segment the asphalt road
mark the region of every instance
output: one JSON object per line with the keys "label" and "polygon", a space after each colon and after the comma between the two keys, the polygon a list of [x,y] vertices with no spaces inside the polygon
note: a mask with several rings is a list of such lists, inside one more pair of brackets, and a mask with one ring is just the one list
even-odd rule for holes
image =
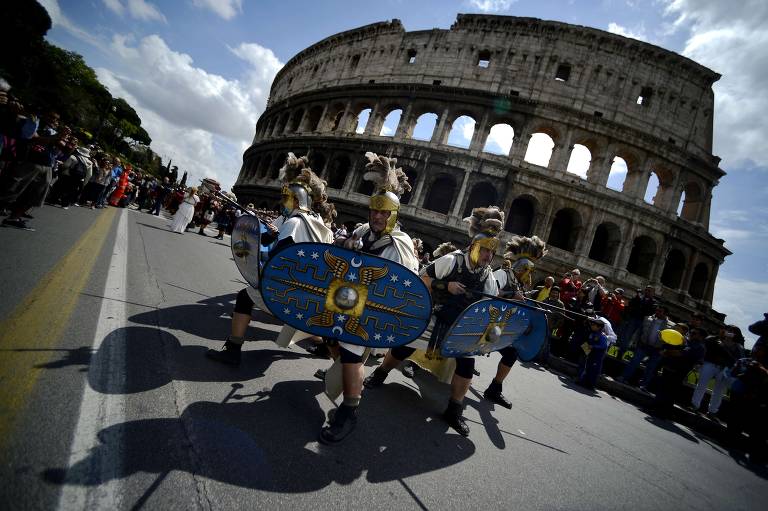
{"label": "asphalt road", "polygon": [[312,373],[330,364],[308,355],[300,346],[282,350],[272,342],[279,327],[257,312],[240,369],[217,366],[203,357],[206,349],[219,346],[227,333],[234,296],[244,284],[231,259],[228,243],[190,233],[179,235],[167,231],[168,220],[130,210],[64,210],[48,206],[35,212],[35,232],[0,228],[0,385],[0,509],[513,509],[763,509],[768,495],[768,474],[745,465],[736,454],[682,425],[649,417],[635,407],[605,393],[582,393],[565,378],[532,365],[515,365],[504,389],[514,404],[512,411],[493,407],[480,397],[495,371],[498,355],[477,360],[481,376],[475,378],[465,414],[472,428],[470,438],[462,438],[439,420],[449,389],[421,371],[413,381],[394,371],[385,387],[364,393],[358,429],[342,446],[324,447],[315,441],[331,404]]}

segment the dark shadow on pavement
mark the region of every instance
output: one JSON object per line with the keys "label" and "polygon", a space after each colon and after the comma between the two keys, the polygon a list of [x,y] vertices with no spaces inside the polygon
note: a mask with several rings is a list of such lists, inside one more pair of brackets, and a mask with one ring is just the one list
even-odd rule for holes
{"label": "dark shadow on pavement", "polygon": [[[475,453],[475,445],[469,440],[449,431],[442,421],[434,419],[433,414],[415,391],[401,385],[390,385],[386,392],[369,392],[360,409],[358,427],[341,446],[327,447],[315,442],[326,417],[318,403],[318,396],[323,390],[323,383],[316,381],[289,381],[276,384],[272,389],[238,399],[238,388],[236,384],[223,403],[197,402],[187,406],[179,419],[155,419],[132,421],[106,428],[97,435],[100,443],[86,458],[69,469],[50,468],[42,472],[41,477],[48,483],[91,486],[142,472],[157,474],[157,481],[145,490],[138,503],[146,502],[159,481],[172,471],[183,471],[237,486],[281,493],[302,493],[316,491],[334,483],[347,486],[364,474],[369,482],[401,481],[409,477],[442,469],[464,461]],[[104,467],[116,452],[124,454],[124,460],[120,467]],[[411,493],[416,503],[421,503],[418,495]]]}
{"label": "dark shadow on pavement", "polygon": [[563,387],[581,394],[592,397],[601,398],[603,397],[595,390],[584,387],[576,383],[572,378],[562,375],[558,375],[558,379],[559,379]]}
{"label": "dark shadow on pavement", "polygon": [[136,222],[136,224],[140,225],[154,229],[161,230],[165,231],[169,233],[174,233],[169,228],[165,227],[160,227],[156,225],[153,225],[140,222]]}
{"label": "dark shadow on pavement", "polygon": [[645,417],[646,421],[660,428],[678,435],[694,443],[699,443],[699,440],[694,436],[681,429],[677,424],[670,420],[649,415]]}

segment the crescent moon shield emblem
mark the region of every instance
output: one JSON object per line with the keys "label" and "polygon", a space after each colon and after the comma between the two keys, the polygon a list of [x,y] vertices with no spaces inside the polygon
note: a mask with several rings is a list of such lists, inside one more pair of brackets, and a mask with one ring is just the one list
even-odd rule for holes
{"label": "crescent moon shield emblem", "polygon": [[333,334],[336,335],[340,336],[343,332],[343,330],[341,327],[337,326],[334,326],[332,330]]}
{"label": "crescent moon shield emblem", "polygon": [[359,258],[352,258],[350,262],[351,266],[355,267],[356,268],[360,267],[362,264],[362,260]]}

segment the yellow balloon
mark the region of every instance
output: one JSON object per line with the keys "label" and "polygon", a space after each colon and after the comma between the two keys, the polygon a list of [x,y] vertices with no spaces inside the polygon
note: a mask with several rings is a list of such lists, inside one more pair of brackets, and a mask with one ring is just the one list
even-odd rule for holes
{"label": "yellow balloon", "polygon": [[679,331],[672,329],[665,329],[660,332],[660,336],[663,342],[670,345],[675,346],[679,346],[683,344],[683,335]]}

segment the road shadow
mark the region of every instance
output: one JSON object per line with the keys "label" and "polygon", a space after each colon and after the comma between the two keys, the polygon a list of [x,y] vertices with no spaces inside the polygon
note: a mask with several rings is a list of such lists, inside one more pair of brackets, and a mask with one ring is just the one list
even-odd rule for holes
{"label": "road shadow", "polygon": [[252,380],[263,376],[272,363],[282,360],[296,360],[310,355],[289,350],[264,348],[254,343],[253,349],[245,349],[242,354],[242,362],[239,368],[224,366],[205,357],[206,346],[183,346],[175,336],[161,329],[139,326],[116,329],[103,340],[97,352],[93,354],[90,360],[91,367],[88,373],[89,385],[98,392],[108,394],[132,394],[158,388],[174,381],[217,382],[231,382]]}
{"label": "road shadow", "polygon": [[[55,484],[93,486],[141,472],[157,474],[156,484],[151,485],[138,502],[145,502],[159,481],[172,471],[183,471],[237,486],[281,493],[305,493],[319,490],[333,483],[349,485],[363,475],[372,483],[394,481],[445,468],[466,460],[475,453],[475,446],[470,440],[453,433],[427,409],[416,391],[399,384],[387,392],[369,393],[361,404],[358,427],[342,446],[327,447],[315,442],[326,415],[317,403],[324,386],[320,381],[289,381],[276,384],[271,390],[242,395],[236,384],[223,403],[197,402],[187,406],[179,419],[152,419],[127,422],[103,429],[98,435],[99,444],[82,460],[69,469],[51,468],[40,473],[44,481]],[[120,466],[106,466],[117,451],[125,456]]]}
{"label": "road shadow", "polygon": [[[211,297],[206,297],[193,303],[153,310],[133,315],[128,319],[132,322],[144,325],[182,331],[205,339],[224,340],[230,330],[235,294],[227,294]],[[251,325],[247,331],[246,338],[250,340],[267,340],[274,341],[278,335],[276,331],[258,328]],[[283,324],[272,316],[258,309],[254,309],[252,313],[252,320],[267,324],[278,325]],[[179,288],[201,296],[205,296],[198,292]],[[173,287],[179,287],[172,284],[167,284]]]}
{"label": "road shadow", "polygon": [[693,443],[700,443],[699,439],[680,428],[676,423],[671,420],[650,415],[648,415],[644,418],[647,422],[667,431],[674,433]]}
{"label": "road shadow", "polygon": [[603,397],[595,390],[591,389],[582,386],[576,383],[573,379],[569,377],[564,375],[558,374],[557,376],[560,381],[562,386],[568,389],[576,392],[580,394],[600,399]]}
{"label": "road shadow", "polygon": [[148,224],[140,222],[136,222],[137,225],[139,225],[150,228],[164,231],[170,233],[174,233],[167,227],[162,227],[155,225]]}

